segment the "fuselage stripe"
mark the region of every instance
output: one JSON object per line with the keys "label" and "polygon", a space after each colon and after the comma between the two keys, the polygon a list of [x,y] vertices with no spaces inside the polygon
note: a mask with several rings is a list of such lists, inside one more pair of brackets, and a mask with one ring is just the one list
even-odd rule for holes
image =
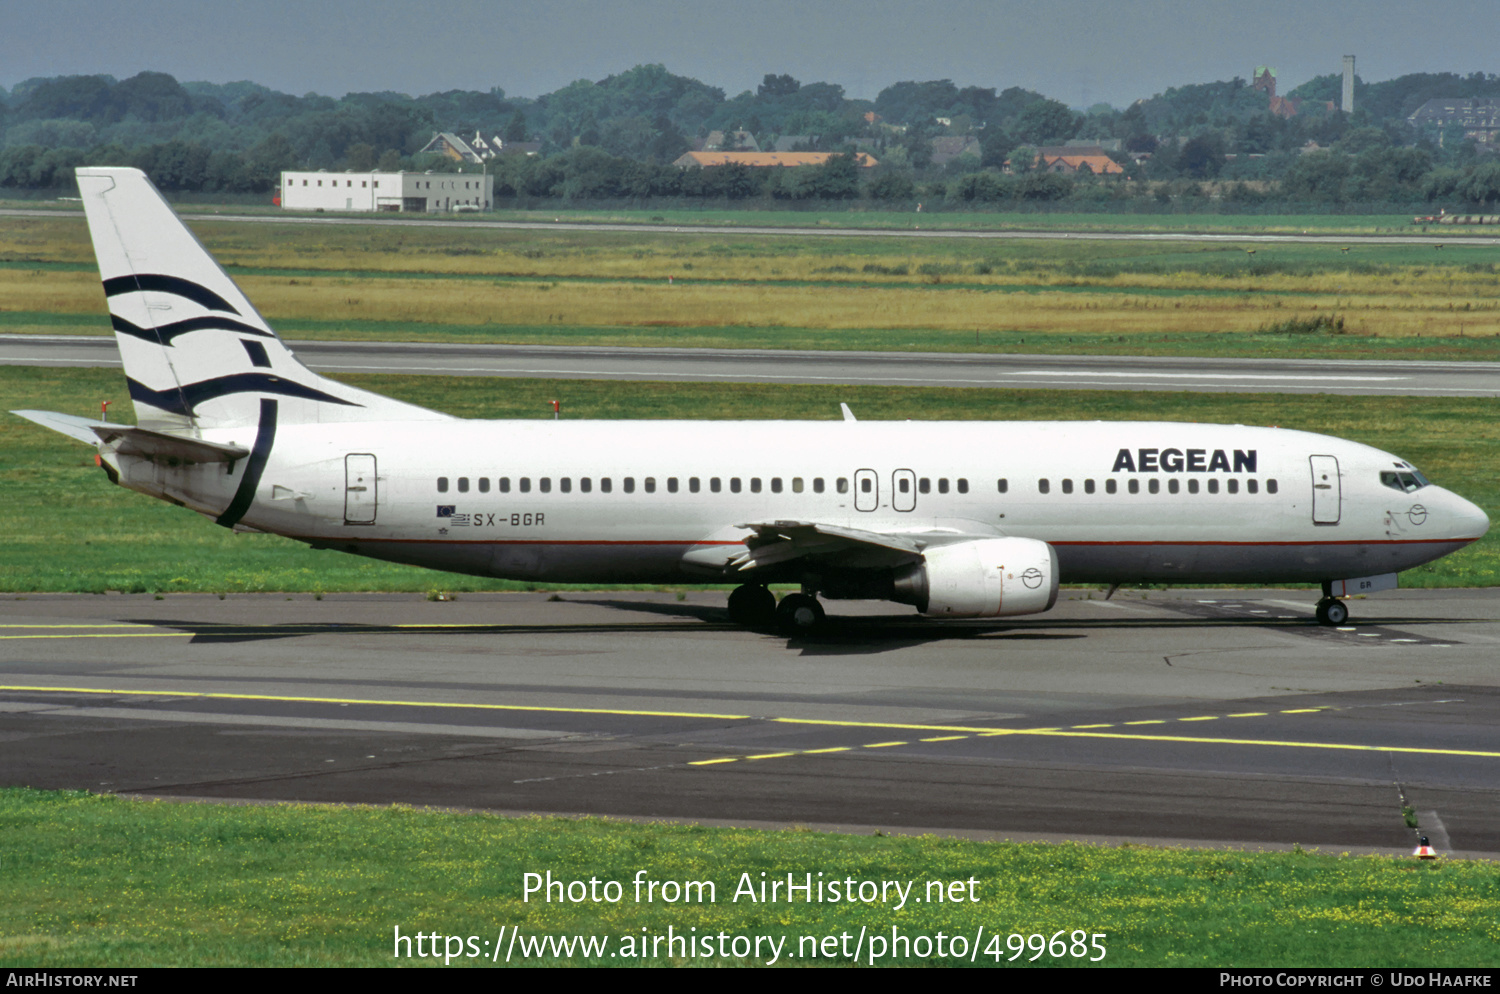
{"label": "fuselage stripe", "polygon": [[275,399],[263,398],[260,403],[259,427],[253,448],[246,462],[243,476],[233,498],[228,506],[214,522],[231,528],[241,520],[252,504],[262,475],[274,444],[277,423],[278,403]]}

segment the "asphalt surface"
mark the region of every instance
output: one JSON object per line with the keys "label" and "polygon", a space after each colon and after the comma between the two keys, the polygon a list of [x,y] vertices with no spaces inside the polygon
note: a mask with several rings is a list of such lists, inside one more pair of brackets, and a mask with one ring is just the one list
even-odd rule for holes
{"label": "asphalt surface", "polygon": [[1070,591],[1051,614],[999,623],[931,623],[886,603],[832,602],[829,630],[793,641],[729,626],[720,593],[599,593],[462,595],[454,602],[428,602],[419,595],[27,596],[4,602],[0,620],[0,735],[6,783],[146,795],[223,799],[390,803],[767,825],[783,824],[950,833],[984,838],[1128,840],[1409,853],[1417,838],[1401,814],[1409,806],[1436,847],[1450,855],[1500,855],[1500,591],[1397,591],[1352,603],[1355,625],[1331,630],[1312,623],[1309,591],[1095,593]]}
{"label": "asphalt surface", "polygon": [[[1345,245],[1430,245],[1492,247],[1500,245],[1500,235],[1478,233],[1487,229],[1470,227],[1444,229],[1400,235],[1363,235],[1306,233],[1263,234],[1188,232],[1093,232],[935,229],[922,227],[922,221],[914,215],[910,228],[859,228],[772,226],[688,225],[508,221],[451,216],[435,217],[393,217],[386,215],[341,215],[319,216],[271,214],[245,215],[214,213],[180,213],[183,220],[265,224],[406,226],[413,227],[482,228],[504,230],[617,232],[637,234],[739,234],[940,239],[1124,241],[1269,244],[1274,243],[1317,243]],[[0,217],[56,217],[64,211],[24,209],[0,209]]]}
{"label": "asphalt surface", "polygon": [[[1039,356],[975,354],[785,351],[355,342],[290,342],[300,359],[315,371],[656,381],[881,385],[1019,389],[1038,388],[1416,396],[1500,396],[1500,363],[1388,362],[1364,360],[1310,360]],[[0,365],[119,367],[120,359],[113,337],[0,335]]]}

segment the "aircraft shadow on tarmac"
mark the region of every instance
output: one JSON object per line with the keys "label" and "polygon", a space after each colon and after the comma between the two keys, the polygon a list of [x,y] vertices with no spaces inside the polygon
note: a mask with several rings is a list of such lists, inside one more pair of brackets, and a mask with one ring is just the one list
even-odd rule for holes
{"label": "aircraft shadow on tarmac", "polygon": [[[1293,634],[1336,639],[1358,632],[1394,635],[1410,634],[1389,629],[1393,625],[1408,627],[1461,623],[1461,619],[1385,618],[1340,630],[1321,626],[1311,619],[1273,619],[1251,616],[1188,616],[1149,618],[984,620],[946,621],[907,615],[872,615],[842,616],[833,614],[816,631],[788,636],[767,631],[760,634],[770,638],[785,638],[789,647],[809,656],[888,652],[936,642],[963,640],[1047,641],[1087,639],[1091,633],[1132,629],[1270,628]],[[234,643],[320,636],[445,636],[568,633],[658,634],[685,630],[739,632],[744,629],[729,621],[726,608],[694,603],[659,603],[606,599],[567,598],[567,602],[659,616],[662,622],[592,622],[543,624],[399,625],[324,622],[271,624],[236,624],[150,618],[120,619],[134,624],[191,633],[190,644]],[[697,620],[703,627],[682,624],[684,620]]]}

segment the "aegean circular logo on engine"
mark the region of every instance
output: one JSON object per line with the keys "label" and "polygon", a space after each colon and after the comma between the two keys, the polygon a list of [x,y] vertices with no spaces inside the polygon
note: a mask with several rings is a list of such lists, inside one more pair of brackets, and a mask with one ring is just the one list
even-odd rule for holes
{"label": "aegean circular logo on engine", "polygon": [[1407,512],[1408,519],[1412,525],[1417,526],[1423,524],[1427,516],[1427,510],[1422,504],[1414,504]]}
{"label": "aegean circular logo on engine", "polygon": [[1037,567],[1033,566],[1024,571],[1021,578],[1025,586],[1031,589],[1035,589],[1042,584],[1044,577],[1043,572]]}

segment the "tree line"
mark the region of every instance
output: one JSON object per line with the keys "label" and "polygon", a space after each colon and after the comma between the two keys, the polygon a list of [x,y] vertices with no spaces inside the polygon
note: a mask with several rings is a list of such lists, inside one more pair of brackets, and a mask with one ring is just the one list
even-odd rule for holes
{"label": "tree line", "polygon": [[[417,154],[438,130],[540,144],[540,155],[504,157],[492,163],[498,197],[524,199],[872,200],[967,204],[1065,201],[1075,204],[1160,204],[1209,197],[1245,208],[1268,202],[1335,205],[1450,202],[1489,207],[1500,201],[1496,162],[1456,130],[1416,132],[1405,118],[1430,97],[1500,97],[1500,79],[1493,75],[1415,74],[1369,85],[1356,80],[1356,114],[1329,111],[1323,101],[1337,98],[1338,76],[1317,77],[1287,95],[1302,100],[1300,113],[1289,118],[1271,114],[1266,95],[1240,79],[1174,88],[1121,109],[1099,104],[1081,113],[1031,90],[959,87],[950,80],[894,82],[871,100],[850,99],[838,85],[767,73],[758,88],[730,97],[719,89],[649,64],[596,81],[581,80],[539,98],[510,98],[498,87],[486,92],[456,90],[416,97],[390,92],[294,97],[255,83],[181,83],[165,73],[145,72],[121,81],[104,75],[37,78],[0,93],[0,188],[65,189],[79,164],[121,164],[142,167],[166,190],[270,194],[282,169],[457,169],[453,160]],[[751,135],[763,147],[790,135],[800,149],[840,153],[824,166],[793,169],[679,169],[671,165],[693,142],[715,132]],[[1036,148],[1072,140],[1105,140],[1127,181],[1037,171]],[[937,165],[933,138],[973,138],[967,153]],[[876,170],[857,169],[852,156],[863,151],[881,162]]]}

